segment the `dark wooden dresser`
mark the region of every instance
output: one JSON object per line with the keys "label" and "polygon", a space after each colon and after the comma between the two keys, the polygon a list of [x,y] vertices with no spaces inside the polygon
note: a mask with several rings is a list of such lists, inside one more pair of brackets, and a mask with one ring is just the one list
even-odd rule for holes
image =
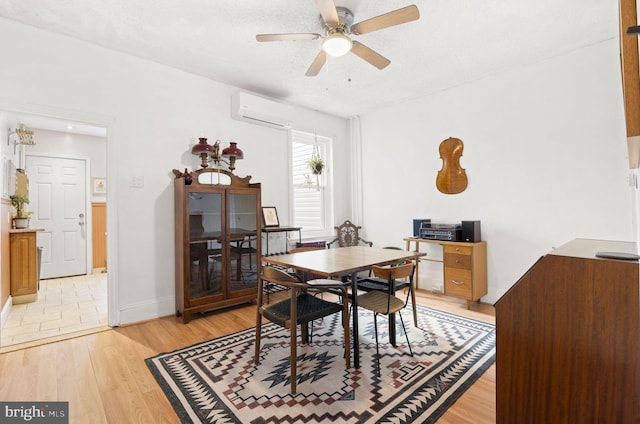
{"label": "dark wooden dresser", "polygon": [[496,420],[497,424],[528,423],[640,423],[639,359],[640,315],[639,265],[637,260],[604,259],[595,256],[599,252],[637,253],[636,243],[580,239],[576,239],[543,256],[495,303],[497,340],[496,369]]}

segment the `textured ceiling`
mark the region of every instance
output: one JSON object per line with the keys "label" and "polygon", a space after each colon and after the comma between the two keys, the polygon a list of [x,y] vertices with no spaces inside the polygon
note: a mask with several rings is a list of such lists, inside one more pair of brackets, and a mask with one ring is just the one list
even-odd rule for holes
{"label": "textured ceiling", "polygon": [[305,77],[305,72],[320,48],[321,40],[259,43],[255,40],[256,33],[305,32],[322,32],[316,2],[309,0],[0,0],[0,16],[131,54],[261,94],[343,117],[358,115],[412,98],[420,97],[509,69],[514,69],[593,44],[617,37],[618,13],[617,2],[602,0],[433,0],[427,1],[335,0],[337,5],[351,9],[357,22],[415,3],[422,17],[417,21],[353,37],[391,60],[391,65],[380,71],[353,54],[338,58],[331,58],[317,77]]}

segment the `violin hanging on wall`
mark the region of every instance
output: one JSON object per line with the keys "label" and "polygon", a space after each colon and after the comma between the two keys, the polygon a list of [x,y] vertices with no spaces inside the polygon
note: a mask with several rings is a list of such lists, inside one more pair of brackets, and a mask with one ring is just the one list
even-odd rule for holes
{"label": "violin hanging on wall", "polygon": [[446,194],[456,194],[465,190],[468,183],[466,172],[460,165],[460,160],[463,150],[463,143],[460,139],[451,137],[441,142],[439,149],[440,156],[443,162],[442,169],[438,171],[436,185],[439,191]]}

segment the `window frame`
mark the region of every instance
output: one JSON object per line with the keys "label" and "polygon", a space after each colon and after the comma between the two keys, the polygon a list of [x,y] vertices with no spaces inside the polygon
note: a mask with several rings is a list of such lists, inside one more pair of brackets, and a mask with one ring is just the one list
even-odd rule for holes
{"label": "window frame", "polygon": [[[288,176],[290,197],[289,214],[293,226],[302,226],[301,234],[303,239],[321,238],[325,239],[333,234],[334,229],[333,210],[334,199],[333,180],[331,169],[333,165],[333,137],[299,130],[289,129],[288,151],[289,155],[288,160],[289,169]],[[294,143],[302,143],[312,145],[318,144],[321,148],[321,156],[326,164],[322,174],[320,187],[321,203],[321,227],[317,229],[306,229],[301,225],[297,225],[296,210],[296,200],[294,180],[294,160],[293,156],[294,150]],[[316,179],[311,175],[314,184]],[[310,190],[316,190],[315,185]]]}

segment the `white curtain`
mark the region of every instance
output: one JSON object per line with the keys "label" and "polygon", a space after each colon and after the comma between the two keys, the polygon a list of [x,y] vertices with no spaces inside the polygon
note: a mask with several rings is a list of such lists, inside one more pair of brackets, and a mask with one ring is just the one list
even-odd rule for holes
{"label": "white curtain", "polygon": [[351,160],[351,191],[350,195],[351,201],[351,210],[352,222],[358,225],[362,225],[364,217],[363,212],[362,183],[362,147],[361,124],[359,115],[349,118],[350,140],[351,152],[350,156]]}

